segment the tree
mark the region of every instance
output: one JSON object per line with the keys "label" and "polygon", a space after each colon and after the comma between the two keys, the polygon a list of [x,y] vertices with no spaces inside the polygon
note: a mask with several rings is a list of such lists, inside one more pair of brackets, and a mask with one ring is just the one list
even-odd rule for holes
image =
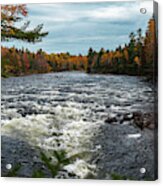
{"label": "tree", "polygon": [[134,59],[135,55],[135,47],[136,43],[135,38],[135,34],[133,32],[129,35],[130,41],[128,50],[129,52],[129,59],[130,63],[132,63]]}
{"label": "tree", "polygon": [[155,21],[153,18],[149,20],[148,24],[148,28],[146,34],[145,41],[145,45],[146,61],[147,63],[151,63],[152,64],[154,60],[154,53],[156,46],[156,34],[155,25]]}
{"label": "tree", "polygon": [[104,47],[103,49],[102,47],[98,55],[96,62],[96,68],[99,68],[100,67],[100,63],[102,55],[105,53]]}
{"label": "tree", "polygon": [[150,19],[148,23],[148,30],[147,28],[144,44],[144,49],[145,63],[144,67],[145,73],[151,76],[153,76],[154,71],[154,69],[156,73],[157,71],[157,49],[158,45],[157,40],[157,36],[156,23],[154,17]]}
{"label": "tree", "polygon": [[91,67],[93,60],[94,54],[92,53],[94,53],[92,48],[89,48],[88,55],[87,54],[88,60],[87,72],[90,73],[91,71]]}
{"label": "tree", "polygon": [[2,5],[1,8],[1,40],[4,41],[8,41],[12,38],[14,39],[23,40],[29,42],[33,42],[33,43],[41,41],[42,37],[46,36],[49,33],[47,32],[41,32],[42,28],[43,28],[43,24],[41,24],[37,25],[33,30],[26,29],[28,28],[30,23],[29,21],[24,23],[22,27],[18,27],[14,24],[20,21],[25,17],[29,14],[28,13],[26,5],[22,4],[24,5]]}

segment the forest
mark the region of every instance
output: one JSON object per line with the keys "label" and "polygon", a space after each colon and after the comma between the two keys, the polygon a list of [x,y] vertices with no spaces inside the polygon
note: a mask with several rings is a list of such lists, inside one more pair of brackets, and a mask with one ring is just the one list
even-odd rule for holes
{"label": "forest", "polygon": [[[69,52],[65,53],[53,53],[49,54],[44,51],[40,49],[35,53],[23,48],[22,49],[18,49],[14,47],[10,48],[5,47],[1,46],[1,71],[3,77],[15,76],[19,76],[37,73],[44,73],[76,70],[80,71],[84,71],[88,73],[108,73],[119,74],[136,75],[147,76],[152,77],[154,72],[157,68],[157,63],[156,65],[157,57],[157,34],[154,17],[149,20],[148,25],[145,36],[144,37],[140,28],[135,32],[130,33],[129,38],[130,40],[128,44],[124,44],[124,47],[120,46],[113,50],[106,49],[102,48],[99,52],[90,47],[87,55],[71,55]],[[2,39],[5,38],[5,40],[11,37],[18,39],[26,40],[29,42],[35,42],[35,39],[39,40],[39,38],[47,35],[49,33],[40,33],[43,25],[38,25],[33,31],[29,31],[25,33],[20,30],[15,30],[15,29],[10,30],[10,34],[6,34],[6,30],[4,31],[2,30]],[[20,11],[23,16],[26,16],[26,11],[21,7]],[[26,23],[24,31],[29,23]],[[3,29],[3,18],[2,20],[2,27]],[[7,11],[9,11],[9,7],[7,7]],[[11,33],[15,32],[12,36],[11,34]],[[5,28],[6,28],[5,20]]]}
{"label": "forest", "polygon": [[[28,14],[28,9],[26,5],[3,5],[1,8],[1,74],[2,78],[1,115],[1,138],[2,143],[1,168],[2,176],[7,177],[57,178],[66,179],[90,179],[113,180],[141,180],[148,181],[157,179],[157,122],[158,118],[157,113],[157,43],[157,17],[151,15],[144,24],[148,24],[146,29],[137,28],[127,32],[128,38],[124,41],[119,40],[120,46],[111,51],[108,46],[101,48],[105,44],[98,40],[98,47],[100,42],[99,52],[88,42],[87,48],[80,47],[77,51],[86,51],[85,54],[72,55],[72,54],[66,44],[66,52],[57,53],[48,42],[48,48],[53,49],[51,54],[43,50],[43,46],[47,47],[43,41],[40,46],[35,52],[26,48],[21,48],[11,43],[13,40],[22,41],[33,44],[40,41],[50,33],[55,31],[46,30],[48,26],[44,29],[43,23],[37,24],[36,20],[30,19],[35,21],[34,26],[30,26],[31,23],[25,19]],[[66,32],[66,37],[61,37],[62,43],[61,45],[54,42],[61,51],[62,45],[67,42],[66,38],[71,38],[69,32]],[[39,12],[38,16],[48,13],[49,19],[54,19],[49,16],[51,16],[53,12],[49,14],[49,10],[41,11],[37,4],[36,8]],[[73,44],[81,35],[76,35],[71,48],[84,45]],[[104,22],[104,27],[109,32],[110,27]],[[125,27],[129,30],[128,25],[120,24],[120,28]],[[112,43],[109,39],[112,35],[104,37],[104,39],[108,38],[108,43]],[[85,35],[90,34],[84,26]],[[64,16],[70,11],[65,9]],[[76,10],[76,4],[70,7]],[[91,5],[85,4],[86,10]],[[120,4],[115,3],[115,7],[118,8]],[[97,6],[105,7],[106,3]],[[124,34],[118,29],[120,36]],[[103,27],[97,27],[101,31]],[[10,45],[4,45],[10,41]],[[111,2],[108,6],[113,7]],[[135,12],[135,1],[133,5]],[[39,20],[46,20],[41,17]],[[69,28],[69,21],[66,28]],[[151,6],[154,2],[149,2]],[[123,6],[128,8],[128,4]],[[54,41],[58,39],[54,36]],[[146,172],[141,172],[142,168]],[[14,46],[9,48],[5,46]],[[64,8],[59,5],[60,9]],[[55,10],[54,6],[51,11]],[[75,23],[80,21],[77,19]]]}

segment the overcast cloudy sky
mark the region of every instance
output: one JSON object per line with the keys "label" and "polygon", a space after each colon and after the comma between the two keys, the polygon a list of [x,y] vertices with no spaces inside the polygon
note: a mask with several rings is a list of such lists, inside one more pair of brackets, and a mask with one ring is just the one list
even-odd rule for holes
{"label": "overcast cloudy sky", "polygon": [[[67,3],[45,4],[31,4],[27,5],[29,12],[29,16],[25,19],[31,21],[31,28],[35,25],[43,23],[44,25],[44,31],[49,31],[49,35],[44,38],[42,42],[34,44],[29,44],[22,41],[11,41],[7,43],[5,42],[1,44],[5,45],[10,47],[14,45],[18,48],[22,48],[23,47],[28,48],[32,51],[36,51],[40,48],[49,53],[54,52],[54,53],[61,52],[69,52],[72,54],[80,54],[78,53],[86,54],[90,46],[97,51],[102,47],[106,49],[115,49],[117,46],[122,45],[129,40],[128,36],[130,32],[135,31],[139,28],[142,28],[143,32],[145,32],[147,25],[148,20],[151,18],[153,11],[153,6],[152,1],[147,1],[140,3],[136,2],[122,2],[78,3]],[[147,8],[147,14],[140,14],[140,8]]]}

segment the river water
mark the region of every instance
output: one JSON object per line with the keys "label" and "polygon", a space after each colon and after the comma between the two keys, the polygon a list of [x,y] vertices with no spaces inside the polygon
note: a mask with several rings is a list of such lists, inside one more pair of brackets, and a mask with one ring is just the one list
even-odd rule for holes
{"label": "river water", "polygon": [[[138,111],[144,113],[148,113],[152,111],[154,102],[154,97],[152,87],[140,77],[117,75],[90,75],[80,72],[62,72],[56,73],[33,75],[21,77],[11,77],[6,79],[2,79],[1,115],[2,152],[2,175],[5,175],[7,171],[5,167],[6,164],[16,165],[18,163],[22,163],[22,169],[16,174],[23,177],[31,177],[33,169],[38,168],[48,171],[42,164],[36,149],[40,149],[48,155],[54,162],[52,155],[54,150],[62,150],[66,151],[66,156],[71,157],[77,155],[74,161],[67,165],[63,166],[56,177],[61,178],[71,178],[71,174],[75,175],[75,178],[87,178],[89,177],[103,179],[112,179],[112,173],[128,176],[134,179],[154,179],[154,174],[153,170],[154,162],[154,141],[153,130],[143,130],[131,124],[130,121],[122,121],[121,124],[111,124],[105,122],[108,117],[118,116],[120,117],[126,114],[130,114]],[[142,166],[146,168],[146,174],[139,173],[139,170]],[[50,173],[46,173],[46,177],[50,177]]]}

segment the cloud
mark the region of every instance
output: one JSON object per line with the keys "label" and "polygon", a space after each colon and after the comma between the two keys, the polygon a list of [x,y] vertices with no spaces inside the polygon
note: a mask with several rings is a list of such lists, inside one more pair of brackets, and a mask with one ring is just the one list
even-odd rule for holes
{"label": "cloud", "polygon": [[133,2],[121,4],[115,3],[110,6],[109,3],[103,3],[99,3],[99,6],[94,6],[96,7],[88,6],[91,4],[84,3],[82,4],[82,8],[79,8],[79,4],[72,3],[68,4],[61,3],[51,4],[30,5],[30,9],[32,14],[33,14],[32,18],[36,20],[40,20],[52,22],[60,22],[58,23],[67,22],[71,22],[83,20],[90,20],[88,21],[95,20],[101,21],[105,20],[113,22],[114,21],[122,21],[129,20],[132,18],[130,17],[135,17],[140,15],[140,8],[141,6],[147,9],[147,14],[151,14],[152,10],[153,11],[152,7],[151,2],[147,1],[146,2],[142,2],[141,4]]}
{"label": "cloud", "polygon": [[[144,34],[149,19],[152,15],[153,5],[151,1],[147,1],[139,3],[138,1],[134,2],[114,2],[92,3],[66,3],[44,4],[31,4],[27,6],[29,10],[29,15],[26,19],[31,21],[31,28],[33,28],[37,25],[43,23],[44,25],[43,31],[49,31],[49,35],[43,39],[43,42],[34,45],[21,42],[15,42],[4,45],[10,46],[14,44],[20,48],[23,46],[28,47],[32,50],[35,51],[42,47],[44,51],[53,52],[63,52],[67,51],[67,50],[73,54],[83,53],[86,54],[88,49],[91,45],[96,51],[103,47],[107,49],[114,49],[119,45],[123,44],[128,41],[128,36],[130,32],[135,31],[139,28],[142,28]],[[139,9],[143,7],[147,9],[147,14],[141,14]]]}

